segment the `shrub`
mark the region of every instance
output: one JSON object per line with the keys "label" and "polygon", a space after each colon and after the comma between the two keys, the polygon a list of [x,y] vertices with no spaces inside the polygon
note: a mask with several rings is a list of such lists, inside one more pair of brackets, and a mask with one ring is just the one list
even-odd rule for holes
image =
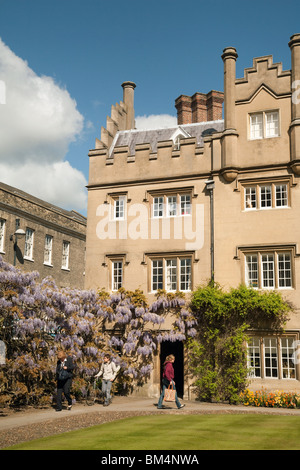
{"label": "shrub", "polygon": [[277,331],[286,323],[288,312],[292,309],[291,305],[284,301],[278,292],[262,292],[242,286],[226,292],[217,285],[209,284],[196,290],[193,294],[191,303],[193,312],[198,325],[196,338],[189,341],[189,360],[191,371],[195,377],[195,390],[199,399],[236,402],[239,400],[239,395],[247,385],[247,369],[246,352],[247,330],[251,328],[259,328],[264,326]]}

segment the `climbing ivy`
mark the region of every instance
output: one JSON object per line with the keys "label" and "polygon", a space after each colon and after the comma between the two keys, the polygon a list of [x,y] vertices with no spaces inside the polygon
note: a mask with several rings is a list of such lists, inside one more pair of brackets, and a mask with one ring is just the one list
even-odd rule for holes
{"label": "climbing ivy", "polygon": [[198,324],[196,337],[188,340],[188,350],[190,369],[195,379],[195,388],[198,398],[202,400],[210,400],[236,402],[241,391],[247,387],[247,362],[246,352],[247,330],[252,329],[258,329],[267,328],[277,332],[283,329],[289,314],[293,308],[291,304],[283,299],[279,292],[275,291],[263,292],[243,286],[225,291],[218,285],[211,283],[197,289],[193,294],[191,301],[191,308]]}

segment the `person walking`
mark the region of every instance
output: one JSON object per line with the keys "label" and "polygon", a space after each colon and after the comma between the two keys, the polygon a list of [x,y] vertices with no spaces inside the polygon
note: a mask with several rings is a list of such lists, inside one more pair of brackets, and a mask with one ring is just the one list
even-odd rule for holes
{"label": "person walking", "polygon": [[105,354],[103,362],[100,369],[99,373],[94,376],[99,377],[103,374],[102,381],[102,391],[105,395],[105,399],[104,406],[108,406],[111,402],[111,390],[112,384],[121,366],[116,365],[111,359],[110,354]]}
{"label": "person walking", "polygon": [[63,392],[68,404],[67,410],[71,410],[72,406],[72,399],[70,393],[72,382],[74,366],[73,360],[71,356],[67,356],[64,351],[58,351],[58,359],[56,368],[57,390],[57,404],[56,411],[62,411],[62,394]]}
{"label": "person walking", "polygon": [[175,356],[171,354],[167,356],[164,363],[163,374],[162,382],[163,386],[162,390],[157,407],[158,409],[162,409],[163,408],[162,404],[164,399],[165,391],[166,387],[167,389],[171,383],[173,384],[173,388],[175,389],[175,402],[178,409],[182,409],[185,405],[180,403],[179,398],[178,400],[177,392],[175,388],[174,376],[174,371],[173,364],[175,360]]}

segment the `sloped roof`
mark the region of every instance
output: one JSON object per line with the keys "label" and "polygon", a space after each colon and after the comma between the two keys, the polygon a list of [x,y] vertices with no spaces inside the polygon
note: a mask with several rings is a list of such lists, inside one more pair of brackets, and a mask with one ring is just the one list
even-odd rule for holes
{"label": "sloped roof", "polygon": [[18,197],[20,197],[34,204],[36,204],[54,212],[56,212],[64,216],[75,220],[85,225],[87,220],[86,217],[76,211],[70,210],[70,211],[57,206],[46,201],[40,199],[30,194],[19,189],[6,184],[0,181],[0,190],[10,193]]}
{"label": "sloped roof", "polygon": [[218,121],[201,122],[199,123],[180,125],[168,128],[148,130],[136,130],[138,129],[123,131],[119,131],[116,135],[110,150],[110,156],[113,156],[114,148],[124,146],[128,146],[130,155],[135,155],[135,146],[138,144],[150,144],[152,153],[156,153],[157,149],[157,143],[159,142],[171,140],[174,133],[180,128],[181,128],[192,137],[196,138],[197,145],[201,147],[204,145],[204,137],[217,132],[222,132],[224,129],[224,120],[216,120]]}

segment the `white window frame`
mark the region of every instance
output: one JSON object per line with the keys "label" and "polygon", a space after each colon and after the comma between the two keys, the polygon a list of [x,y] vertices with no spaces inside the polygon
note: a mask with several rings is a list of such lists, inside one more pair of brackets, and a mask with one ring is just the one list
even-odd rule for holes
{"label": "white window frame", "polygon": [[284,208],[289,207],[288,187],[287,183],[282,183],[278,184],[275,184],[275,207],[278,208]]}
{"label": "white window frame", "polygon": [[123,288],[123,266],[124,268],[123,260],[115,260],[113,261],[112,262],[112,291],[118,291],[122,286]]}
{"label": "white window frame", "polygon": [[125,195],[121,195],[119,196],[114,198],[113,207],[113,220],[125,220],[126,216],[126,197]]}
{"label": "white window frame", "polygon": [[245,196],[244,204],[245,210],[256,210],[257,208],[257,196],[256,194],[257,190],[256,186],[246,186],[244,189],[244,198]]}
{"label": "white window frame", "polygon": [[69,264],[70,258],[69,260],[70,254],[70,242],[66,241],[63,241],[62,248],[62,264],[61,269],[66,270],[70,270],[69,268]]}
{"label": "white window frame", "polygon": [[264,138],[263,137],[263,113],[252,113],[254,114],[250,114],[250,140],[255,140]]}
{"label": "white window frame", "polygon": [[53,240],[53,236],[46,234],[45,238],[44,255],[44,265],[52,266],[52,258]]}
{"label": "white window frame", "polygon": [[163,259],[156,259],[151,261],[151,292],[155,292],[160,289],[163,289],[164,283],[164,266]]}
{"label": "white window frame", "polygon": [[247,360],[248,374],[249,378],[261,378],[261,363],[260,338],[256,337],[250,337],[247,343]]}
{"label": "white window frame", "polygon": [[264,210],[271,209],[273,206],[272,189],[272,185],[270,184],[263,184],[259,186],[259,192],[260,198],[259,196],[260,209]]}
{"label": "white window frame", "polygon": [[164,196],[154,196],[153,199],[153,214],[152,212],[153,218],[163,218],[164,216]]}
{"label": "white window frame", "polygon": [[31,260],[32,262],[33,258],[34,238],[34,230],[29,228],[26,228],[25,239],[24,255],[24,259]]}
{"label": "white window frame", "polygon": [[167,217],[175,217],[177,216],[178,206],[177,199],[177,195],[171,195],[167,196],[167,205],[166,207]]}
{"label": "white window frame", "polygon": [[249,287],[265,290],[272,290],[276,289],[281,290],[288,290],[293,289],[293,255],[292,251],[281,249],[270,251],[244,252],[245,264],[245,284]]}
{"label": "white window frame", "polygon": [[190,216],[191,214],[192,207],[191,200],[191,195],[189,194],[180,194],[180,215],[183,216]]}
{"label": "white window frame", "polygon": [[279,119],[279,110],[271,110],[267,111],[263,111],[249,114],[249,140],[258,140],[266,138],[275,138],[280,136],[280,132],[279,128],[280,124]]}
{"label": "white window frame", "polygon": [[0,221],[0,252],[3,253],[4,253],[5,238],[6,220],[1,218]]}
{"label": "white window frame", "polygon": [[290,206],[289,183],[284,181],[278,182],[271,181],[267,183],[249,184],[243,186],[244,194],[244,210],[247,211],[260,210],[283,209],[289,208]]}
{"label": "white window frame", "polygon": [[279,337],[273,336],[251,336],[247,342],[247,355],[248,377],[252,379],[266,379],[279,380],[283,379],[288,380],[296,380],[297,372],[294,360],[295,354],[294,344],[295,346],[295,337],[291,335],[286,336]]}
{"label": "white window frame", "polygon": [[278,352],[277,337],[266,337],[263,342],[264,344],[264,377],[267,379],[279,379],[279,369]]}
{"label": "white window frame", "polygon": [[177,289],[177,281],[178,275],[177,270],[178,272],[177,265],[177,259],[175,258],[165,259],[165,287],[166,291],[171,292],[175,292]]}
{"label": "white window frame", "polygon": [[280,347],[281,367],[282,379],[296,379],[295,355],[295,350],[293,347],[294,342],[294,338],[290,337],[280,338]]}
{"label": "white window frame", "polygon": [[277,111],[268,111],[270,112],[265,112],[265,137],[268,138],[278,137],[279,135],[279,112]]}
{"label": "white window frame", "polygon": [[155,292],[159,289],[165,290],[168,292],[174,292],[178,291],[185,292],[190,292],[192,289],[192,256],[168,256],[151,260],[151,292]]}
{"label": "white window frame", "polygon": [[175,190],[174,192],[165,194],[158,194],[152,196],[152,218],[160,218],[169,217],[167,218],[179,217],[192,216],[192,193]]}

